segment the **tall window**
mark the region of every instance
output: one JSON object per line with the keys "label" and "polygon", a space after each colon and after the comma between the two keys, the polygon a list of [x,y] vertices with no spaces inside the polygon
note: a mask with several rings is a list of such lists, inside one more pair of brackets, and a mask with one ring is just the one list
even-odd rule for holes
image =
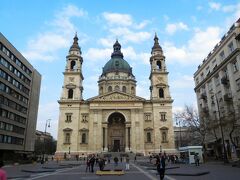
{"label": "tall window", "polygon": [[161,87],[159,90],[159,96],[160,98],[164,98],[164,91]]}
{"label": "tall window", "polygon": [[157,61],[158,70],[159,69],[163,68],[161,67],[162,65],[161,66],[161,61]]}
{"label": "tall window", "polygon": [[111,92],[112,90],[112,86],[109,86],[108,88],[108,92]]}
{"label": "tall window", "polygon": [[167,134],[164,130],[164,132],[162,132],[162,142],[167,142]]}
{"label": "tall window", "polygon": [[219,56],[220,56],[220,59],[223,60],[225,59],[225,56],[224,51],[222,51]]}
{"label": "tall window", "polygon": [[70,141],[70,133],[66,133],[65,136],[65,143],[68,143],[69,145]]}
{"label": "tall window", "polygon": [[69,123],[72,122],[71,116],[72,118],[72,113],[66,113],[65,116],[66,114],[66,118],[65,122]]}
{"label": "tall window", "polygon": [[68,99],[72,99],[73,97],[73,89],[69,89],[68,92]]}
{"label": "tall window", "polygon": [[123,92],[126,92],[126,86],[123,86],[122,89]]}
{"label": "tall window", "polygon": [[100,87],[100,94],[103,94],[103,87]]}
{"label": "tall window", "polygon": [[82,136],[82,143],[86,143],[86,133],[83,133]]}
{"label": "tall window", "polygon": [[76,68],[76,62],[75,61],[71,61],[70,65],[70,69],[73,70]]}
{"label": "tall window", "polygon": [[160,112],[160,120],[162,121],[166,121],[167,120],[166,117],[166,112]]}
{"label": "tall window", "polygon": [[118,85],[117,86],[116,85],[114,89],[116,90],[114,91],[119,91],[120,89]]}
{"label": "tall window", "polygon": [[235,61],[232,63],[233,69],[234,72],[238,71],[238,66],[237,61]]}
{"label": "tall window", "polygon": [[230,53],[234,51],[234,49],[233,42],[232,42],[228,45],[229,51]]}
{"label": "tall window", "polygon": [[134,94],[135,92],[135,91],[134,87],[131,87],[131,94]]}
{"label": "tall window", "polygon": [[149,132],[147,132],[147,142],[150,143],[151,141],[151,133]]}

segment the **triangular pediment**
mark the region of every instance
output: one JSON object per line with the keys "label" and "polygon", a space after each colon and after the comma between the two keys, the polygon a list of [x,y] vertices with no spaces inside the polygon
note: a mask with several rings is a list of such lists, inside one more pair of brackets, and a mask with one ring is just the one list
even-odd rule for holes
{"label": "triangular pediment", "polygon": [[121,92],[115,91],[116,92],[112,92],[97,96],[94,97],[87,100],[88,101],[145,101],[145,99],[140,97],[136,96]]}

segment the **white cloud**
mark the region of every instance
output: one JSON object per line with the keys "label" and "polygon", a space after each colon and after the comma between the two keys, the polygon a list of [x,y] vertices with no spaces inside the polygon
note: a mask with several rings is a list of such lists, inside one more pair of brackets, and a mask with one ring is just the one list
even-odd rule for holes
{"label": "white cloud", "polygon": [[124,55],[124,57],[128,60],[135,60],[133,61],[137,60],[143,63],[144,64],[149,64],[150,53],[146,53],[142,52],[140,53],[136,53],[136,52],[133,47],[129,46],[130,47],[123,48],[122,51]]}
{"label": "white cloud", "polygon": [[219,42],[220,38],[221,29],[218,27],[209,27],[204,31],[197,29],[196,28],[193,37],[186,43],[188,44],[183,45],[180,47],[176,47],[173,43],[169,42],[165,42],[163,43],[163,47],[166,57],[169,61],[171,63],[177,62],[184,65],[191,64],[195,64],[197,65],[201,63],[201,62],[213,48],[218,42]]}
{"label": "white cloud", "polygon": [[[77,29],[71,21],[72,16],[73,17],[82,17],[87,15],[87,13],[81,9],[77,7],[72,5],[68,5],[61,10],[55,14],[55,18],[47,24],[50,25],[52,25],[51,26],[50,30],[44,32],[40,32],[37,36],[33,38],[28,41],[27,48],[23,53],[24,56],[31,61],[34,60],[48,61],[52,61],[58,58],[56,55],[57,51],[63,48],[66,48],[70,46],[70,41]],[[83,43],[87,38],[86,34],[78,33],[79,38]]]}
{"label": "white cloud", "polygon": [[232,11],[236,10],[237,6],[235,5],[225,5],[227,6],[223,6],[222,9],[223,12],[234,12]]}
{"label": "white cloud", "polygon": [[122,27],[116,27],[118,28],[113,28],[109,29],[109,30],[113,36],[117,37],[119,37],[117,38],[122,37],[122,40],[125,42],[130,42],[139,43],[147,40],[151,38],[152,35],[148,32],[143,31],[139,32],[135,32],[129,29],[130,28]]}
{"label": "white cloud", "polygon": [[194,87],[194,81],[192,76],[187,75],[183,75],[181,76],[180,74],[180,78],[176,79],[174,79],[174,80],[170,82],[171,86],[171,89],[193,89]]}
{"label": "white cloud", "polygon": [[166,29],[165,27],[165,31],[169,34],[172,35],[177,31],[185,30],[189,30],[188,26],[182,22],[177,22],[179,23],[173,23],[167,24]]}
{"label": "white cloud", "polygon": [[114,25],[125,26],[129,26],[133,24],[133,22],[132,18],[129,14],[125,14],[115,13],[104,12],[102,15],[109,25]]}
{"label": "white cloud", "polygon": [[221,4],[216,2],[209,2],[209,5],[211,9],[216,10],[220,10],[221,6]]}
{"label": "white cloud", "polygon": [[199,5],[198,7],[197,5],[197,10],[199,11],[203,9],[203,7]]}
{"label": "white cloud", "polygon": [[91,61],[104,60],[109,59],[110,56],[112,52],[112,48],[98,49],[100,48],[89,48],[85,54],[85,56],[84,54],[85,58],[90,60]]}
{"label": "white cloud", "polygon": [[134,26],[134,28],[137,29],[142,29],[143,28],[151,22],[149,20],[145,20],[141,22],[142,23],[136,24]]}
{"label": "white cloud", "polygon": [[170,19],[168,15],[163,15],[163,19],[166,21],[168,21]]}

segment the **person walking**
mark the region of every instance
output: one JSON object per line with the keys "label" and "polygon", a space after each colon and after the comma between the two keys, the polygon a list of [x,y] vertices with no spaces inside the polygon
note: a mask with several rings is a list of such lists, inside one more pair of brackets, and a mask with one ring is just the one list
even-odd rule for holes
{"label": "person walking", "polygon": [[95,160],[95,155],[93,155],[90,160],[91,170],[92,174],[94,172],[94,168]]}
{"label": "person walking", "polygon": [[199,159],[200,161],[198,154],[199,153],[195,153],[194,157],[195,165],[198,166],[199,166]]}
{"label": "person walking", "polygon": [[157,158],[156,162],[157,168],[157,170],[160,176],[160,180],[163,180],[164,179],[165,171],[165,157],[164,156],[160,154]]}
{"label": "person walking", "polygon": [[129,170],[130,168],[129,167],[129,163],[130,159],[128,155],[126,157],[126,165],[125,170]]}
{"label": "person walking", "polygon": [[87,157],[86,164],[86,173],[87,171],[90,172],[90,159],[91,158]]}
{"label": "person walking", "polygon": [[0,180],[7,180],[7,176],[5,170],[2,169],[2,168],[4,165],[3,161],[1,159],[0,161]]}
{"label": "person walking", "polygon": [[116,157],[114,157],[115,167],[118,166],[118,158]]}

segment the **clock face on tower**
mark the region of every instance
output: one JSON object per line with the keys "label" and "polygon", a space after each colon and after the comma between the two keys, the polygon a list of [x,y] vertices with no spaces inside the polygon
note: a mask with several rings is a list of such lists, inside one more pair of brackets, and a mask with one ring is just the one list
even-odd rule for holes
{"label": "clock face on tower", "polygon": [[164,82],[164,81],[163,77],[157,77],[157,82],[159,83]]}

